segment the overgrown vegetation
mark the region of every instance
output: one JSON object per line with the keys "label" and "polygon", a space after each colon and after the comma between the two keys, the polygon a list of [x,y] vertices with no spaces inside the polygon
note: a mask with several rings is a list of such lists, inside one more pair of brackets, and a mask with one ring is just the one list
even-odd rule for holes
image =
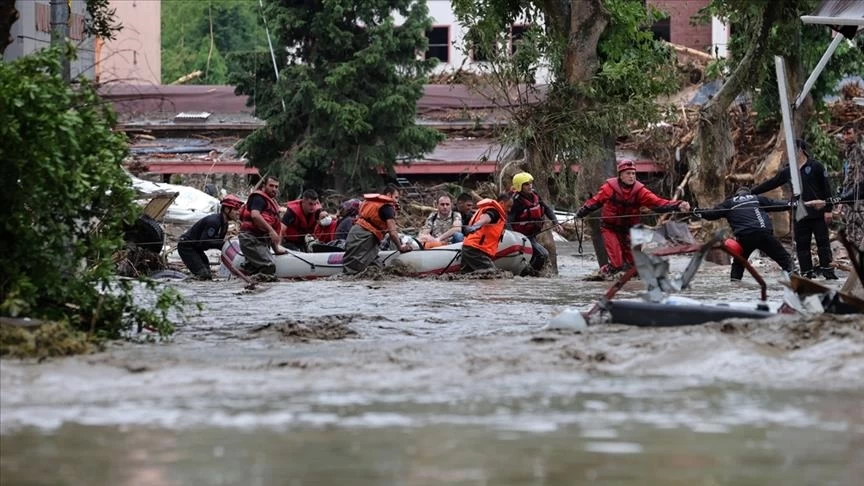
{"label": "overgrown vegetation", "polygon": [[[265,33],[259,21],[260,13],[257,0],[162,0],[161,11],[162,82],[168,84],[187,76],[186,84],[228,84],[228,72],[239,70],[239,60],[255,51],[264,51],[267,47]],[[192,74],[200,71],[200,75]]]}
{"label": "overgrown vegetation", "polygon": [[[441,136],[438,131],[415,125],[416,104],[422,95],[426,77],[436,61],[417,59],[417,53],[426,50],[425,32],[432,25],[425,2],[411,0],[384,0],[375,2],[279,0],[266,0],[264,10],[273,40],[280,81],[275,83],[274,64],[267,53],[243,59],[243,71],[231,74],[231,83],[236,85],[238,93],[250,95],[255,104],[257,117],[267,120],[267,126],[251,134],[240,147],[254,165],[282,180],[283,190],[302,186],[319,188],[332,187],[342,194],[358,188],[368,189],[380,184],[382,172],[389,173],[400,158],[411,159],[434,149]],[[404,19],[397,27],[395,15]]]}
{"label": "overgrown vegetation", "polygon": [[[0,224],[0,266],[3,270],[0,280],[0,316],[36,318],[54,322],[68,330],[50,332],[68,337],[80,330],[90,339],[115,338],[136,326],[148,326],[164,336],[173,331],[168,312],[182,301],[174,291],[163,292],[151,308],[136,305],[136,282],[116,279],[111,255],[123,246],[124,227],[135,219],[137,212],[129,179],[119,165],[127,150],[122,136],[112,131],[113,116],[85,78],[75,88],[62,81],[59,49],[50,49],[0,65],[0,159],[4,163],[0,178],[0,201],[5,213]],[[36,336],[34,352],[38,355],[46,350]],[[73,56],[75,51],[68,47],[64,55]]]}

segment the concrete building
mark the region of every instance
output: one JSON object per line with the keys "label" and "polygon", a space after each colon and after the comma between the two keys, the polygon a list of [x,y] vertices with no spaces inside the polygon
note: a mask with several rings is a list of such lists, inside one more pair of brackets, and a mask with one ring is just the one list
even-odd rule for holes
{"label": "concrete building", "polygon": [[[5,62],[37,51],[50,46],[51,40],[51,16],[49,0],[30,0],[16,2],[15,6],[19,13],[19,18],[12,26],[10,34],[13,40],[2,56]],[[72,77],[82,76],[93,79],[95,72],[95,56],[93,39],[84,35],[84,21],[86,14],[86,5],[84,0],[71,0],[71,12],[69,22],[69,38],[78,48],[78,58],[70,62],[70,73]]]}
{"label": "concrete building", "polygon": [[119,82],[135,84],[161,84],[161,0],[111,0],[110,5],[116,12],[116,17],[123,27],[114,40],[104,42],[100,39],[96,40],[96,54],[99,61],[95,69],[95,76],[99,82]]}
{"label": "concrete building", "polygon": [[[116,19],[123,27],[115,40],[104,42],[84,35],[84,22],[87,14],[85,0],[71,0],[71,12],[69,24],[69,38],[78,47],[78,58],[70,63],[71,78],[81,76],[101,82],[120,81],[136,84],[159,84],[161,77],[161,0],[111,0],[110,8],[115,9]],[[50,0],[27,0],[15,2],[20,17],[11,28],[12,42],[5,51],[3,59],[9,61],[50,46],[51,36],[51,11]]]}

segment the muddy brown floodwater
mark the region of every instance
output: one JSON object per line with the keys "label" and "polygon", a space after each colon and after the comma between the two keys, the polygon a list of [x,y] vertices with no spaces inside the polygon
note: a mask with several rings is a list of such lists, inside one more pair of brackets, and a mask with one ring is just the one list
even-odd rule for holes
{"label": "muddy brown floodwater", "polygon": [[[204,306],[165,344],[116,344],[100,354],[34,363],[3,360],[0,369],[0,483],[4,485],[289,485],[334,484],[566,485],[577,484],[640,485],[856,485],[864,475],[864,325],[859,318],[822,317],[810,320],[735,321],[688,328],[642,329],[608,325],[591,326],[584,334],[543,331],[552,314],[567,307],[588,308],[607,284],[580,280],[596,266],[590,256],[578,257],[574,246],[564,245],[559,278],[326,280],[276,283],[249,293],[235,281],[166,283]],[[722,301],[756,298],[759,290],[752,280],[730,285],[727,268],[706,264],[687,296]],[[779,270],[767,264],[761,267],[770,284],[770,299],[780,299]],[[627,285],[620,297],[636,297],[641,283]],[[675,258],[672,269],[682,269],[687,261]]]}

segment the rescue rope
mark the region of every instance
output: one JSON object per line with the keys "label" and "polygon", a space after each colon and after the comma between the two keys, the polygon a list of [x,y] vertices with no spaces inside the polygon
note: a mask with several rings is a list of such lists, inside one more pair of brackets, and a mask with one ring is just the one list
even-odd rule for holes
{"label": "rescue rope", "polygon": [[[694,208],[688,212],[677,211],[655,212],[657,211],[641,212],[637,214],[627,215],[591,216],[585,216],[581,218],[573,216],[558,222],[552,222],[553,225],[538,232],[537,234],[553,229],[557,225],[562,225],[570,222],[576,220],[588,221],[593,220],[604,220],[656,216],[671,214],[681,216],[692,217],[694,212],[698,210],[704,212],[708,211],[725,213],[739,209],[741,208],[724,208],[712,209]],[[224,241],[224,239],[205,239],[195,240],[183,239],[178,242],[193,243],[199,243]],[[795,208],[784,204],[780,205],[760,206],[761,209],[774,209],[781,208],[789,210],[794,210]],[[541,220],[532,220],[515,222],[518,224],[524,224],[543,223],[551,220],[543,219]],[[268,236],[256,237],[260,240],[269,240]],[[448,249],[452,251],[458,251],[455,249]]]}
{"label": "rescue rope", "polygon": [[[577,247],[578,254],[583,255],[583,246],[584,224],[584,220],[580,221],[575,225],[578,244],[578,249]],[[580,226],[581,224],[581,230],[579,226]]]}

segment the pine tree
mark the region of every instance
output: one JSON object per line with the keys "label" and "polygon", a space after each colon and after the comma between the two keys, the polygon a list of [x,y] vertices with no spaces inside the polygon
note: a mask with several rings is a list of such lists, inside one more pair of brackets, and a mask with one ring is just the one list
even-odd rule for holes
{"label": "pine tree", "polygon": [[425,2],[409,0],[381,0],[373,2],[357,2],[350,0],[267,0],[265,11],[274,40],[281,80],[275,87],[272,62],[263,56],[249,56],[244,61],[244,70],[231,76],[238,93],[251,95],[255,101],[257,115],[267,120],[267,125],[246,139],[242,147],[254,165],[281,178],[284,186],[334,187],[339,191],[358,188],[371,188],[380,183],[382,173],[390,172],[399,159],[415,158],[432,150],[442,137],[437,131],[415,125],[416,103],[422,95],[426,76],[437,61],[419,59],[427,44],[425,33],[432,25]]}

